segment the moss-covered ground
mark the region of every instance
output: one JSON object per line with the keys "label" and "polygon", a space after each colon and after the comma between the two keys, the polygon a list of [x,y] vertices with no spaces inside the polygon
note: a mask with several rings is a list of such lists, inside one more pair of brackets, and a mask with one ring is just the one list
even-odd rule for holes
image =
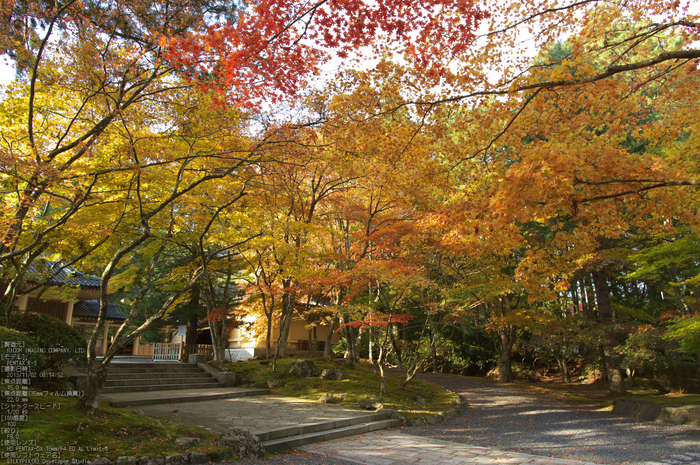
{"label": "moss-covered ground", "polygon": [[[187,452],[201,452],[216,456],[227,452],[226,448],[217,445],[218,435],[201,428],[180,424],[174,424],[164,420],[142,417],[133,410],[112,408],[106,403],[100,401],[100,408],[91,415],[76,409],[77,398],[64,397],[53,395],[37,395],[15,396],[3,395],[2,401],[14,407],[19,405],[21,410],[26,408],[26,421],[18,421],[14,427],[10,421],[2,427],[13,428],[12,432],[6,430],[2,440],[16,439],[16,444],[5,443],[2,448],[5,452],[15,452],[15,458],[27,459],[24,463],[45,463],[51,461],[62,463],[79,463],[83,460],[98,457],[107,457],[112,460],[120,456],[164,456],[184,453],[175,445],[175,439],[182,437],[200,437],[200,443]],[[7,386],[3,386],[3,393],[9,393]],[[7,463],[7,459],[0,459],[0,463]],[[40,392],[31,387],[29,392]]]}
{"label": "moss-covered ground", "polygon": [[676,392],[668,393],[662,393],[645,383],[639,382],[635,386],[629,387],[624,395],[612,394],[605,383],[599,382],[590,384],[551,382],[538,382],[529,381],[514,383],[524,389],[537,391],[555,395],[580,406],[604,410],[612,410],[614,401],[621,398],[641,400],[645,402],[675,405],[700,405],[700,395]]}
{"label": "moss-covered ground", "polygon": [[[273,380],[281,380],[284,386],[272,389],[273,394],[317,401],[323,393],[347,393],[347,398],[338,405],[354,408],[358,407],[360,399],[369,395],[380,395],[380,387],[381,379],[376,368],[372,365],[365,363],[356,364],[352,367],[343,366],[329,361],[313,360],[320,370],[335,368],[342,370],[345,375],[345,379],[338,381],[316,378],[301,378],[288,375],[289,369],[296,359],[282,359],[277,362],[276,370],[272,371],[272,360],[252,360],[244,362],[229,362],[219,366],[236,373],[238,381],[244,378],[257,387],[268,388],[267,382]],[[432,383],[414,378],[403,390],[399,389],[405,377],[394,373],[387,373],[386,393],[383,397],[384,408],[395,410],[409,419],[427,417],[449,409],[458,398],[455,394],[447,391]],[[415,402],[419,396],[425,403]]]}

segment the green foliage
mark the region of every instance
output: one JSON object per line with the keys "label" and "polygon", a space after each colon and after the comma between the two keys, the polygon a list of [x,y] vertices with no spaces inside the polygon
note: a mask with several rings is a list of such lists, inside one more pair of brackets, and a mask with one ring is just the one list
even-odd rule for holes
{"label": "green foliage", "polygon": [[76,330],[58,318],[42,313],[28,312],[15,322],[15,329],[27,334],[39,347],[46,349],[37,371],[49,370],[59,372],[63,366],[70,365],[82,366],[86,364],[86,342]]}
{"label": "green foliage", "polygon": [[691,317],[682,317],[672,320],[668,330],[664,335],[664,339],[669,340],[676,341],[679,345],[680,350],[690,355],[695,354],[700,354],[700,315]]}
{"label": "green foliage", "polygon": [[598,354],[589,360],[588,360],[584,368],[581,376],[581,380],[589,379],[596,380],[602,379],[605,372],[605,364],[604,360],[601,355]]}
{"label": "green foliage", "polygon": [[694,363],[686,358],[673,353],[668,353],[657,358],[654,364],[649,364],[650,375],[652,386],[662,393],[671,392],[696,392],[698,388],[698,368]]}
{"label": "green foliage", "polygon": [[635,279],[644,281],[647,286],[658,287],[657,294],[661,290],[666,296],[666,302],[667,310],[673,310],[678,314],[686,314],[691,312],[692,301],[687,300],[691,289],[697,287],[700,283],[700,274],[698,274],[696,265],[700,256],[700,243],[696,234],[689,232],[689,225],[680,225],[672,235],[668,234],[653,238],[652,244],[631,256],[636,269],[626,277],[630,280]]}
{"label": "green foliage", "polygon": [[457,338],[452,339],[438,333],[435,337],[435,358],[430,355],[430,340],[426,337],[422,340],[411,343],[403,340],[399,342],[403,353],[411,357],[427,360],[423,370],[427,371],[432,371],[440,373],[464,374],[469,370],[481,372],[486,371],[484,364],[497,364],[497,359],[489,360],[489,355],[482,355],[473,357],[466,354],[467,351],[474,352],[480,348],[474,348],[464,347]]}
{"label": "green foliage", "polygon": [[623,321],[637,321],[643,323],[651,323],[655,319],[650,314],[634,305],[625,305],[616,301],[611,298],[611,307],[617,318]]}
{"label": "green foliage", "polygon": [[165,342],[166,336],[165,332],[161,331],[147,331],[142,333],[140,337],[141,337],[142,341],[146,343],[158,343]]}
{"label": "green foliage", "polygon": [[700,281],[700,275],[696,274],[695,262],[700,255],[700,243],[696,234],[690,233],[681,228],[680,237],[663,240],[658,240],[658,243],[643,250],[631,257],[637,264],[636,270],[629,278],[664,278],[674,282],[678,279],[687,280],[688,284],[697,285]]}
{"label": "green foliage", "polygon": [[667,348],[662,338],[662,331],[650,326],[643,326],[638,329],[637,332],[630,334],[625,343],[617,348],[623,357],[623,366],[632,375],[638,371],[653,371],[655,367],[659,366],[660,359],[663,358]]}
{"label": "green foliage", "polygon": [[616,348],[623,356],[623,366],[632,374],[638,372],[648,377],[654,388],[661,392],[668,392],[675,391],[679,392],[692,391],[698,387],[698,367],[684,354],[678,351],[674,344],[662,335],[662,330],[648,326],[643,326],[629,336],[625,343]]}

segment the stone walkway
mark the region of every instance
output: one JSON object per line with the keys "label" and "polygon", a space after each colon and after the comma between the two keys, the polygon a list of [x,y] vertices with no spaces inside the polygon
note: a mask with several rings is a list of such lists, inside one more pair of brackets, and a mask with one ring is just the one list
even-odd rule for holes
{"label": "stone walkway", "polygon": [[459,465],[596,465],[589,462],[581,462],[562,459],[556,459],[519,453],[505,452],[481,447],[471,446],[390,431],[379,431],[358,436],[305,446],[300,449],[306,452],[367,465],[395,465],[404,464],[437,465],[444,464]]}
{"label": "stone walkway", "polygon": [[331,421],[365,416],[368,412],[333,405],[277,396],[257,396],[198,402],[194,402],[140,406],[134,408],[149,415],[204,427],[218,433],[224,433],[231,428],[242,428],[259,435],[270,430],[325,421]]}
{"label": "stone walkway", "polygon": [[[471,383],[467,386],[449,386],[467,398],[467,405],[457,418],[437,425],[378,431],[301,447],[300,451],[274,456],[264,462],[268,465],[349,465],[353,464],[382,465],[416,464],[495,465],[619,465],[626,462],[641,465],[700,465],[700,439],[700,432],[694,429],[627,420],[606,413],[581,411],[558,404],[550,399],[542,400],[544,407],[526,400],[524,394],[509,387],[468,380],[448,378],[450,382]],[[363,416],[368,412],[315,402],[267,395],[261,396],[131,407],[148,415],[204,427],[221,434],[227,433],[230,428],[244,428],[257,435],[276,429]],[[617,452],[612,455],[588,454],[573,461],[575,447],[605,452],[609,449]],[[540,443],[543,452],[527,443],[531,450],[522,450],[520,441],[526,439]],[[555,442],[558,446],[559,458],[547,457]],[[503,445],[504,452],[498,444],[507,438],[518,439],[514,444]],[[489,444],[480,433],[496,439]],[[567,419],[547,417],[565,414]],[[580,425],[574,422],[577,418],[586,424]],[[651,447],[652,452],[637,453]],[[486,428],[483,422],[492,423],[492,427]],[[173,395],[165,391],[156,395]],[[561,457],[563,450],[570,458]],[[618,435],[629,434],[622,440]],[[134,392],[135,398],[143,396]]]}
{"label": "stone walkway", "polygon": [[[429,465],[434,464],[477,465],[589,465],[593,463],[507,451],[403,433],[395,430],[385,430],[301,447],[304,454],[286,454],[275,456],[268,460],[267,464],[343,464],[388,465],[411,464]],[[368,412],[338,406],[276,396],[258,396],[206,401],[142,406],[133,408],[152,416],[204,427],[222,434],[231,428],[244,428],[257,435],[273,429],[360,416]],[[644,465],[700,465],[700,450],[683,455],[668,454],[661,460],[644,462]],[[453,420],[446,422],[445,426],[455,425]],[[603,465],[620,465],[617,463],[606,463]],[[319,457],[312,461],[308,457]]]}
{"label": "stone walkway", "polygon": [[[357,436],[304,446],[301,450],[321,457],[368,465],[429,464],[480,465],[593,465],[588,463],[501,451],[406,434],[393,431],[378,431]],[[276,396],[259,396],[199,402],[140,406],[135,408],[148,415],[200,426],[222,434],[232,427],[244,428],[256,434],[289,426],[342,419],[365,415],[367,412],[332,405]],[[283,459],[279,456],[283,463],[290,463],[289,458]]]}

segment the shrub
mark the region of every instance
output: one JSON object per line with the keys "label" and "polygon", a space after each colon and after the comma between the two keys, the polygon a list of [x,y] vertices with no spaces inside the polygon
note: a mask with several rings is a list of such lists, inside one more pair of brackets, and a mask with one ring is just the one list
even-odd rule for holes
{"label": "shrub", "polygon": [[659,357],[654,364],[650,364],[645,368],[650,372],[652,386],[660,392],[665,393],[674,391],[679,392],[697,392],[698,387],[697,378],[697,367],[693,362],[681,354],[673,353]]}
{"label": "shrub", "polygon": [[687,355],[680,352],[673,342],[665,339],[661,330],[650,326],[642,326],[632,333],[624,344],[617,348],[623,355],[623,366],[632,375],[638,372],[648,377],[653,387],[663,393],[674,391],[691,391],[697,388],[697,367]]}
{"label": "shrub", "polygon": [[75,329],[58,318],[42,313],[29,312],[16,321],[14,328],[30,336],[39,347],[47,349],[42,361],[37,371],[49,370],[57,372],[67,365],[73,365],[82,366],[86,364],[86,341]]}
{"label": "shrub", "polygon": [[694,316],[686,316],[677,318],[671,321],[671,324],[668,330],[663,336],[663,339],[678,342],[680,350],[690,355],[700,353],[700,315]]}

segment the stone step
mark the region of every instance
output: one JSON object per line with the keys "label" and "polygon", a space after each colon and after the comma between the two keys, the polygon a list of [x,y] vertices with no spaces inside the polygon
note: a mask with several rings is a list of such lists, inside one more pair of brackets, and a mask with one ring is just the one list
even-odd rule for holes
{"label": "stone step", "polygon": [[174,384],[200,383],[205,381],[210,382],[216,379],[205,373],[197,373],[189,376],[173,375],[149,378],[137,377],[130,377],[126,378],[120,377],[108,376],[104,385],[106,387],[131,386],[151,385]]}
{"label": "stone step", "polygon": [[310,431],[306,432],[299,432],[291,436],[281,437],[275,439],[263,440],[261,437],[262,444],[266,451],[270,453],[277,453],[292,448],[296,448],[308,444],[336,439],[370,432],[397,426],[401,423],[397,419],[385,419],[369,421],[363,421],[364,417],[360,417],[352,420],[359,420],[360,422],[351,424],[346,426],[335,427],[335,421],[327,422],[323,425],[327,429],[318,429],[321,425],[317,424],[311,425],[299,425],[303,431],[304,426],[309,426]]}
{"label": "stone step", "polygon": [[[136,364],[111,364],[107,370],[108,375],[125,375],[130,374],[147,376],[164,374],[165,373],[194,373],[203,372],[203,370],[196,365],[184,364],[169,364],[165,365],[155,364],[155,366],[130,366]],[[78,368],[79,373],[87,373],[87,368]]]}
{"label": "stone step", "polygon": [[184,377],[204,374],[208,375],[209,374],[205,371],[199,368],[195,370],[179,370],[156,372],[123,372],[119,371],[107,372],[107,376],[117,379],[131,379],[140,378],[144,379],[151,378],[174,377],[180,376]]}
{"label": "stone step", "polygon": [[129,373],[140,374],[164,373],[171,372],[187,372],[200,371],[202,370],[195,365],[185,364],[156,364],[148,366],[127,366],[125,364],[121,366],[110,365],[107,372],[115,374],[131,374]]}
{"label": "stone step", "polygon": [[271,429],[270,431],[256,432],[256,436],[263,442],[280,438],[306,434],[326,430],[345,427],[357,424],[383,420],[387,419],[386,413],[381,412],[368,412],[365,414],[357,416],[339,418],[332,420],[327,420],[310,423],[301,424],[287,427]]}
{"label": "stone step", "polygon": [[270,393],[270,389],[228,388],[215,388],[209,389],[195,389],[164,391],[157,391],[138,393],[131,391],[127,393],[116,393],[103,395],[101,399],[106,401],[113,407],[117,408],[132,407],[148,405],[206,401],[251,396],[266,395]]}
{"label": "stone step", "polygon": [[170,384],[139,384],[127,386],[105,386],[102,391],[102,392],[107,394],[112,393],[157,391],[195,389],[201,389],[222,386],[216,379],[212,378],[207,379],[187,380],[185,382],[178,382]]}
{"label": "stone step", "polygon": [[115,363],[110,365],[102,392],[106,394],[131,393],[141,393],[157,391],[171,391],[195,389],[199,390],[209,388],[222,387],[217,379],[194,364],[185,364],[178,362],[137,362],[135,363]]}

